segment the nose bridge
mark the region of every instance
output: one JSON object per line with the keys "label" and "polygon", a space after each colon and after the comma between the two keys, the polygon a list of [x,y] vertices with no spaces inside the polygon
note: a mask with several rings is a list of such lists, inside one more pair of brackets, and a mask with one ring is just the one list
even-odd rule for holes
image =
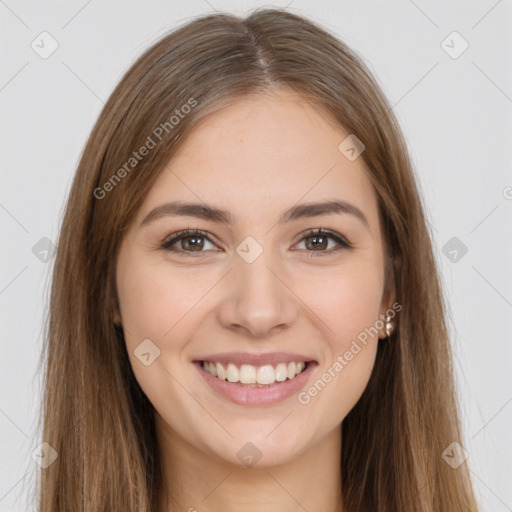
{"label": "nose bridge", "polygon": [[[242,256],[236,255],[238,259],[229,277],[230,283],[228,295],[224,297],[224,301],[221,307],[221,320],[226,327],[239,329],[244,328],[255,336],[264,336],[277,327],[281,329],[292,324],[295,320],[297,313],[297,306],[290,291],[285,284],[284,272],[279,264],[278,259],[273,257],[273,252],[270,248],[266,248],[253,260],[244,257],[244,252],[241,252]],[[248,246],[241,243],[239,249],[247,249]],[[249,251],[254,250],[249,244]]]}
{"label": "nose bridge", "polygon": [[247,302],[251,301],[255,304],[276,303],[280,301],[280,295],[282,291],[278,289],[281,285],[275,274],[276,271],[272,272],[271,269],[277,267],[275,258],[271,258],[269,249],[266,252],[261,254],[256,260],[250,263],[243,260],[238,262],[235,277],[240,280],[241,287],[237,290],[241,299]]}

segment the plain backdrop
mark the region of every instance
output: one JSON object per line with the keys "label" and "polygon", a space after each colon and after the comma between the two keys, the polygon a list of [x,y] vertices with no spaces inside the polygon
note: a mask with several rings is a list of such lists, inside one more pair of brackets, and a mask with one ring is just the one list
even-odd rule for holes
{"label": "plain backdrop", "polygon": [[[1,132],[1,158],[0,219],[2,238],[0,282],[1,344],[0,375],[0,511],[30,510],[27,496],[37,468],[31,455],[40,441],[36,430],[40,393],[40,377],[37,373],[52,256],[64,204],[84,143],[103,105],[125,71],[146,48],[172,28],[193,17],[216,10],[244,14],[255,7],[275,5],[309,17],[331,30],[363,57],[387,95],[400,122],[410,148],[427,211],[451,314],[456,371],[465,433],[464,444],[482,512],[512,511],[512,440],[512,381],[510,377],[512,357],[512,255],[512,66],[512,5],[509,0],[455,1],[394,0],[386,2],[345,0],[283,1],[271,3],[228,0],[148,1],[101,2],[97,0],[47,1],[0,0],[2,54],[0,84]],[[59,45],[51,56],[40,55],[53,47]]]}

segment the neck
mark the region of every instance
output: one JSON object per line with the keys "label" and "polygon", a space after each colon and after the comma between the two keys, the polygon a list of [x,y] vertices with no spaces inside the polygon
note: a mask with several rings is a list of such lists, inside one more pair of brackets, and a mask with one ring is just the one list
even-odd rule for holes
{"label": "neck", "polygon": [[286,463],[265,468],[236,466],[208,455],[188,443],[166,425],[162,418],[157,414],[157,433],[162,451],[162,460],[164,472],[164,488],[161,498],[159,512],[212,512],[220,510],[224,512],[242,511],[247,512],[290,512],[300,510],[330,512],[342,512],[340,459],[341,455],[341,430],[339,426],[320,441],[320,443]]}

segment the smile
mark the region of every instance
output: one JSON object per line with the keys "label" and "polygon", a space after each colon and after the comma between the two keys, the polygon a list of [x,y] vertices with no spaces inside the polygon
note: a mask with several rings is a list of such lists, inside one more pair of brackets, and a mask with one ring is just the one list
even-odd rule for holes
{"label": "smile", "polygon": [[282,352],[267,354],[256,354],[237,352],[203,355],[193,361],[203,381],[213,393],[217,397],[242,406],[270,406],[290,399],[298,393],[310,381],[319,363],[307,356]]}
{"label": "smile", "polygon": [[231,383],[237,383],[242,386],[249,387],[267,387],[275,383],[293,379],[304,371],[307,365],[307,362],[299,362],[279,363],[274,366],[269,364],[261,366],[257,366],[249,364],[244,364],[238,365],[234,363],[223,364],[219,362],[207,361],[202,361],[202,368],[213,376],[221,380],[226,380]]}

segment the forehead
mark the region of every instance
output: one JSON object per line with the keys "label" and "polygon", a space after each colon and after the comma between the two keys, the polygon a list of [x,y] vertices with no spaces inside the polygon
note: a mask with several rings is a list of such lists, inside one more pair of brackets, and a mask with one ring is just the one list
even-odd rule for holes
{"label": "forehead", "polygon": [[140,216],[156,205],[177,199],[187,201],[202,202],[232,211],[235,218],[245,222],[277,219],[281,212],[299,202],[340,199],[349,201],[363,210],[371,226],[378,222],[378,213],[375,193],[367,174],[366,166],[362,158],[351,161],[337,148],[349,134],[331,115],[305,100],[289,89],[281,89],[271,93],[242,98],[201,120],[171,159],[151,189],[141,209]]}

